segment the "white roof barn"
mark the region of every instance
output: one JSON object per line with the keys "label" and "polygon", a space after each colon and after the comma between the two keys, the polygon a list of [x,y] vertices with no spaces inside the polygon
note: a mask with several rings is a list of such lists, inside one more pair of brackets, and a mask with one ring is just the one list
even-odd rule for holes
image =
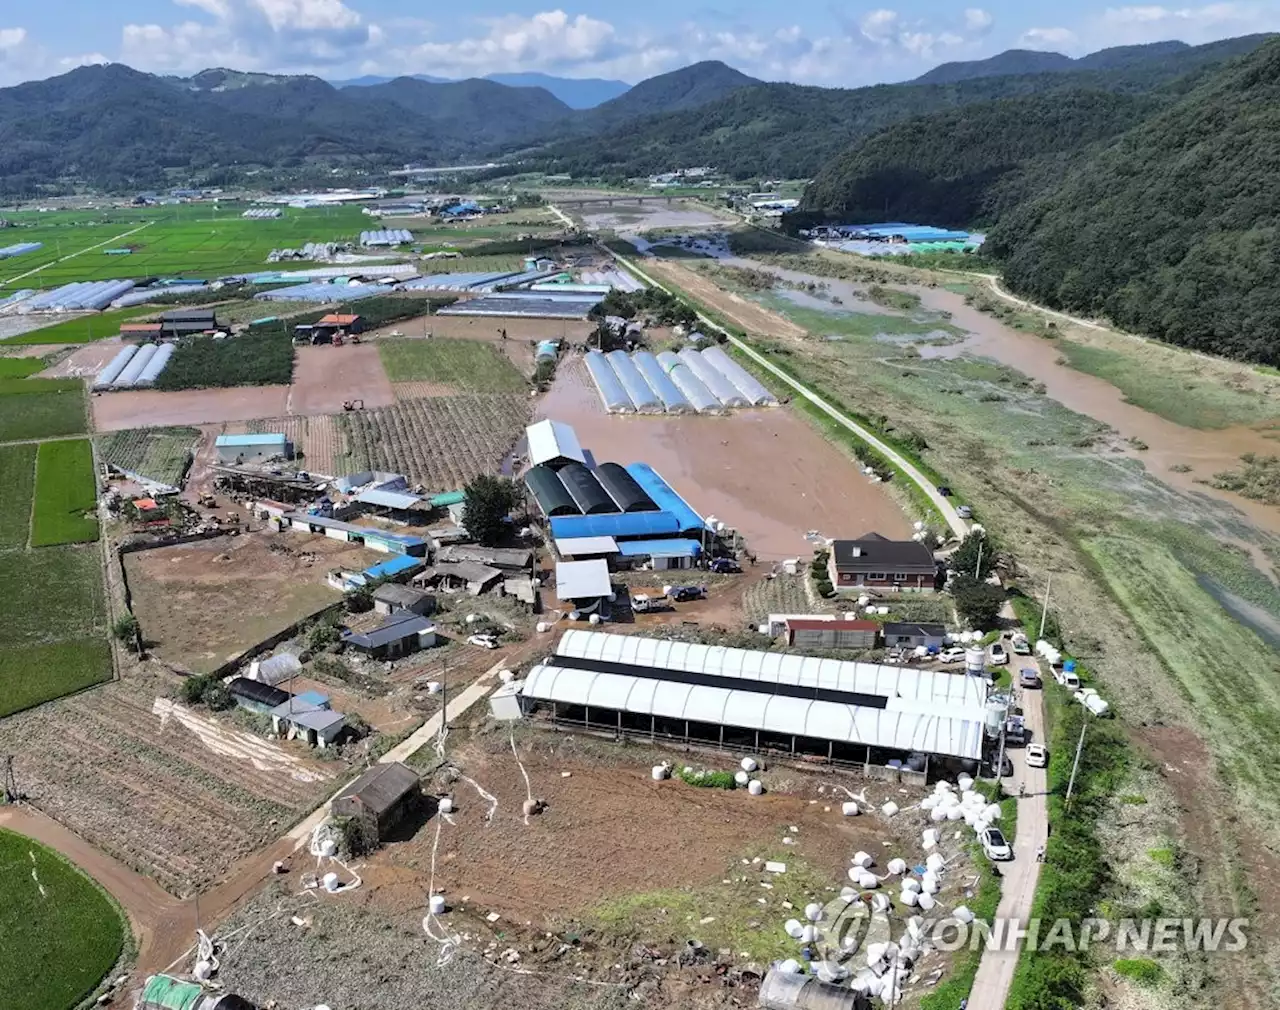
{"label": "white roof barn", "polygon": [[586,465],[586,458],[573,428],[566,423],[547,419],[526,427],[529,460],[531,466],[546,464],[554,469],[574,461]]}

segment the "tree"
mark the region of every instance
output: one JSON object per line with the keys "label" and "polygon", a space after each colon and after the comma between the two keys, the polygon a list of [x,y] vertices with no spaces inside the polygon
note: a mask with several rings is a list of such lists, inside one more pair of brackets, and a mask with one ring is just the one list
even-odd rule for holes
{"label": "tree", "polygon": [[949,558],[948,566],[958,574],[975,578],[980,581],[985,580],[995,568],[997,559],[997,545],[983,531],[969,533]]}
{"label": "tree", "polygon": [[373,593],[373,587],[366,584],[350,590],[345,596],[345,605],[348,612],[353,613],[365,613],[373,609],[374,604]]}
{"label": "tree", "polygon": [[140,626],[136,616],[130,613],[119,618],[112,624],[112,634],[119,641],[134,649],[138,649]]}
{"label": "tree", "polygon": [[306,642],[308,651],[314,654],[322,652],[340,640],[341,634],[337,626],[335,617],[331,614],[327,614],[311,625],[306,634]]}
{"label": "tree", "polygon": [[521,498],[516,485],[507,478],[489,475],[480,475],[464,487],[465,497],[463,515],[463,525],[470,535],[483,545],[492,546],[501,541],[507,529],[507,519]]}
{"label": "tree", "polygon": [[955,602],[957,612],[964,623],[975,629],[989,629],[996,624],[1005,601],[1005,591],[1000,587],[976,580],[970,575],[961,574],[954,577],[951,581],[949,588]]}

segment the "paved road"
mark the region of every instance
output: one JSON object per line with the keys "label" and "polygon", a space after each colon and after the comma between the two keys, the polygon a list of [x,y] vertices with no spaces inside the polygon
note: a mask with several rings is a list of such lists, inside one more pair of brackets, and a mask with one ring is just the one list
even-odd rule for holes
{"label": "paved road", "polygon": [[[702,313],[697,314],[704,326],[724,334],[732,344],[838,423],[870,445],[897,467],[926,494],[941,514],[956,537],[962,539],[968,534],[968,525],[959,515],[949,499],[938,493],[934,484],[929,480],[908,460],[866,428],[849,418],[811,390],[776,366],[747,343],[721,327]],[[632,260],[606,250],[616,259],[624,263],[634,272],[653,286],[665,291],[666,287],[647,273]]]}
{"label": "paved road", "polygon": [[[1019,782],[1026,787],[1026,795],[1018,800],[1013,861],[1002,864],[1002,894],[996,917],[1008,923],[1015,920],[1024,928],[1030,918],[1041,866],[1036,857],[1037,850],[1047,839],[1048,823],[1046,795],[1047,778],[1045,769],[1027,767],[1024,748],[1013,748],[1009,752],[1014,768],[1013,778],[1007,781],[1016,795]],[[1018,957],[1018,950],[988,949],[983,954],[968,1002],[968,1010],[1001,1010],[1004,1006],[1011,986]],[[1025,690],[1018,693],[1032,741],[1045,742],[1042,690]],[[1033,657],[1015,656],[1010,657],[1015,686],[1022,666],[1040,671]]]}

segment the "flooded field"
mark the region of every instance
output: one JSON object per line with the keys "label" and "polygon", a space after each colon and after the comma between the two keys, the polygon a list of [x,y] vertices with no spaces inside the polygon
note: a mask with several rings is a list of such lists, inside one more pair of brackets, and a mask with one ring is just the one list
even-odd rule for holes
{"label": "flooded field", "polygon": [[762,562],[811,554],[812,546],[802,535],[814,528],[827,536],[854,537],[873,530],[892,538],[909,538],[912,529],[906,517],[884,486],[870,483],[846,455],[827,442],[788,408],[768,408],[738,411],[728,416],[627,416],[606,414],[580,358],[562,363],[551,391],[538,403],[538,415],[574,424],[584,448],[599,462],[650,462],[702,515],[714,515],[739,530]]}
{"label": "flooded field", "polygon": [[579,216],[589,230],[609,229],[624,232],[640,233],[651,229],[686,228],[693,230],[724,225],[727,219],[710,210],[690,203],[629,205],[620,202],[612,207],[589,207]]}

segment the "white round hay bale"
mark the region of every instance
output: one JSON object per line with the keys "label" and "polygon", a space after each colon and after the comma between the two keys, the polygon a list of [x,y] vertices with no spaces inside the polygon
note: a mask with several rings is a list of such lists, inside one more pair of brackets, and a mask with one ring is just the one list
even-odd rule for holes
{"label": "white round hay bale", "polygon": [[594,626],[599,625],[601,622],[600,614],[594,613],[589,616],[588,623]]}
{"label": "white round hay bale", "polygon": [[789,974],[793,975],[802,973],[802,969],[800,963],[794,959],[787,959],[777,964],[777,970],[784,974]]}
{"label": "white round hay bale", "polygon": [[926,527],[924,521],[917,521],[913,523],[913,529],[918,532],[924,531]]}
{"label": "white round hay bale", "polygon": [[195,964],[192,974],[195,979],[202,982],[210,979],[212,972],[212,965],[209,961],[201,960]]}
{"label": "white round hay bale", "polygon": [[764,791],[763,784],[758,780],[751,780],[748,785],[748,791],[750,795],[757,796],[761,795]]}
{"label": "white round hay bale", "polygon": [[820,935],[818,929],[812,925],[807,925],[802,928],[801,941],[807,944],[816,942]]}
{"label": "white round hay bale", "polygon": [[860,867],[854,866],[848,870],[848,876],[850,880],[856,884],[858,881],[862,871]]}
{"label": "white round hay bale", "polygon": [[922,810],[931,811],[938,805],[939,800],[937,794],[930,794],[922,799],[919,805]]}
{"label": "white round hay bale", "polygon": [[505,684],[510,683],[514,680],[514,675],[511,670],[504,669],[499,671],[499,681]]}
{"label": "white round hay bale", "polygon": [[896,815],[900,809],[897,803],[893,801],[888,801],[880,808],[882,813],[886,818],[890,818]]}
{"label": "white round hay bale", "polygon": [[806,918],[812,922],[816,922],[821,919],[823,910],[821,905],[815,902],[808,903],[804,910]]}
{"label": "white round hay bale", "polygon": [[889,896],[882,892],[878,892],[871,897],[871,906],[874,912],[886,912],[890,907],[892,902]]}
{"label": "white round hay bale", "polygon": [[947,791],[939,796],[938,805],[945,809],[960,806],[963,802],[957,794],[951,791]]}
{"label": "white round hay bale", "polygon": [[934,852],[930,854],[926,859],[925,865],[927,870],[936,876],[939,873],[945,868],[946,862],[945,858],[939,853]]}
{"label": "white round hay bale", "polygon": [[919,907],[926,911],[932,910],[936,904],[936,900],[931,892],[925,891],[919,895]]}
{"label": "white round hay bale", "polygon": [[913,942],[918,941],[924,936],[926,931],[925,920],[919,916],[912,916],[907,919],[906,926],[907,934]]}
{"label": "white round hay bale", "polygon": [[886,606],[879,606],[877,609],[877,614],[880,616],[887,616],[890,612],[890,608]]}
{"label": "white round hay bale", "polygon": [[843,816],[858,816],[860,813],[860,809],[856,801],[847,801],[842,803],[841,810]]}
{"label": "white round hay bale", "polygon": [[740,765],[743,771],[750,773],[756,772],[759,766],[756,760],[750,757],[744,757],[741,762]]}
{"label": "white round hay bale", "polygon": [[934,791],[938,793],[948,792],[954,789],[953,784],[948,780],[939,780],[935,785]]}
{"label": "white round hay bale", "polygon": [[974,780],[969,774],[962,774],[958,777],[957,784],[962,792],[967,792],[973,789],[974,784]]}
{"label": "white round hay bale", "polygon": [[907,864],[905,860],[901,858],[894,858],[889,861],[887,868],[889,873],[893,875],[901,875],[906,873],[907,869]]}
{"label": "white round hay bale", "polygon": [[901,882],[901,887],[904,892],[910,891],[917,892],[920,890],[920,881],[913,877],[905,877]]}
{"label": "white round hay bale", "polygon": [[940,888],[937,879],[926,876],[921,885],[921,905],[924,907],[923,897],[937,894]]}
{"label": "white round hay bale", "polygon": [[581,619],[581,612],[575,609],[569,612],[569,618],[573,621],[577,621]]}
{"label": "white round hay bale", "polygon": [[327,857],[333,857],[337,852],[337,844],[335,840],[331,838],[325,838],[320,845],[320,855]]}
{"label": "white round hay bale", "polygon": [[850,902],[856,899],[858,895],[856,891],[852,888],[847,886],[841,888],[840,897],[847,902]]}
{"label": "white round hay bale", "polygon": [[879,886],[879,880],[874,874],[867,871],[863,871],[858,878],[859,887],[869,890],[873,890]]}
{"label": "white round hay bale", "polygon": [[874,865],[874,860],[872,856],[864,851],[858,850],[852,858],[851,862],[856,866],[863,869],[868,869]]}
{"label": "white round hay bale", "polygon": [[429,898],[429,909],[431,913],[437,915],[442,914],[445,910],[446,905],[444,896],[441,894],[432,894]]}
{"label": "white round hay bale", "polygon": [[787,920],[784,925],[784,929],[788,936],[794,939],[800,939],[804,926],[796,919],[792,918]]}
{"label": "white round hay bale", "polygon": [[857,602],[859,606],[865,607],[870,601],[871,597],[866,594],[861,594],[858,598]]}
{"label": "white round hay bale", "polygon": [[437,681],[429,681],[427,684],[427,691],[428,695],[434,695],[439,694],[442,690],[442,683]]}
{"label": "white round hay bale", "polygon": [[536,632],[540,634],[544,634],[550,631],[551,625],[546,622],[538,622],[535,627]]}
{"label": "white round hay bale", "polygon": [[898,954],[895,960],[895,966],[903,972],[909,969],[919,958],[922,952],[919,946],[909,941],[900,946]]}
{"label": "white round hay bale", "polygon": [[957,806],[949,807],[946,812],[947,821],[958,821],[964,818],[964,811],[958,804]]}
{"label": "white round hay bale", "polygon": [[450,797],[446,796],[439,799],[438,811],[443,814],[451,813],[454,809],[454,805],[453,801]]}
{"label": "white round hay bale", "polygon": [[952,915],[956,920],[963,924],[967,924],[973,922],[975,917],[971,910],[966,905],[960,905],[953,910]]}
{"label": "white round hay bale", "polygon": [[668,775],[668,768],[664,765],[654,765],[651,770],[652,779],[656,781],[661,781],[666,779]]}
{"label": "white round hay bale", "polygon": [[941,822],[947,820],[948,814],[947,809],[941,806],[939,806],[930,811],[930,819],[934,822]]}
{"label": "white round hay bale", "polygon": [[476,623],[479,619],[479,615],[473,613],[466,615],[465,620],[466,625],[472,625]]}
{"label": "white round hay bale", "polygon": [[333,872],[328,872],[322,878],[322,885],[326,891],[331,893],[337,891],[339,887],[339,879],[337,874]]}
{"label": "white round hay bale", "polygon": [[985,807],[983,813],[988,820],[999,820],[1002,815],[1002,811],[1000,805],[996,803],[992,803]]}
{"label": "white round hay bale", "polygon": [[869,991],[869,987],[874,978],[870,976],[860,974],[854,977],[850,984],[850,989],[855,992],[866,993]]}
{"label": "white round hay bale", "polygon": [[915,891],[907,890],[903,890],[900,897],[901,903],[907,906],[914,907],[918,905],[919,899],[919,894]]}
{"label": "white round hay bale", "polygon": [[750,777],[746,771],[738,771],[733,778],[738,786],[745,786],[750,782]]}
{"label": "white round hay bale", "polygon": [[886,942],[874,942],[869,944],[866,949],[866,962],[868,967],[873,967],[879,964],[884,958],[889,946]]}
{"label": "white round hay bale", "polygon": [[922,831],[922,845],[927,850],[932,848],[937,845],[939,837],[939,833],[937,829],[929,828]]}

